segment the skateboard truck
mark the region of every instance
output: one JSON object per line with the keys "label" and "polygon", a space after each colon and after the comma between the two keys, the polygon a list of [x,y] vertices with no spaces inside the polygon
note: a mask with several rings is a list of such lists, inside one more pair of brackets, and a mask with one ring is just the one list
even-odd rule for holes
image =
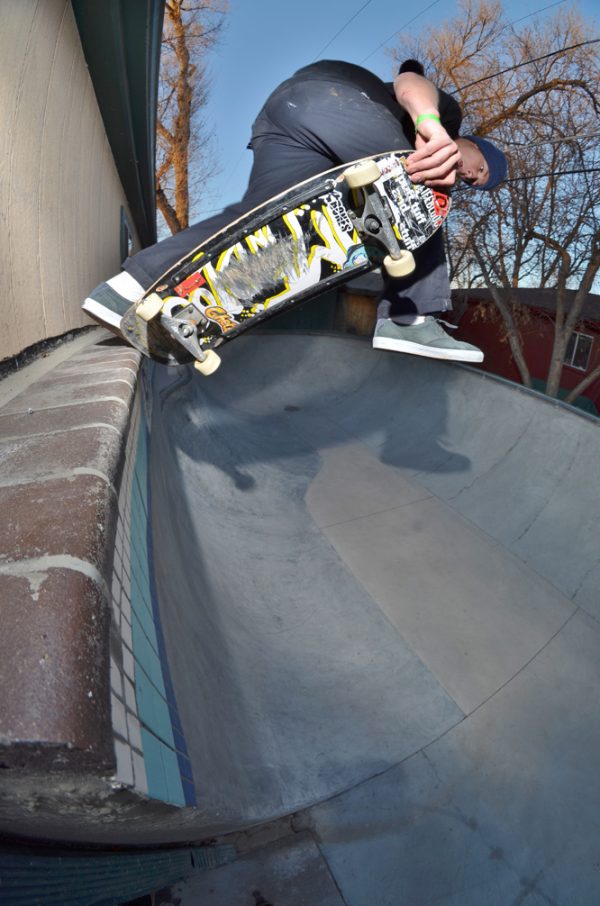
{"label": "skateboard truck", "polygon": [[371,187],[382,175],[375,161],[369,160],[348,168],[344,173],[346,183],[350,189],[356,190],[361,189],[363,198],[363,208],[360,214],[350,211],[350,217],[356,230],[362,235],[374,238],[387,249],[388,253],[384,259],[383,266],[390,277],[401,277],[410,274],[416,268],[413,254],[401,246],[391,226],[392,214],[386,201]]}
{"label": "skateboard truck", "polygon": [[212,350],[203,350],[198,339],[198,324],[204,325],[209,322],[194,305],[189,304],[177,312],[175,317],[162,312],[164,301],[157,293],[152,293],[137,306],[136,315],[145,321],[150,321],[160,315],[160,325],[175,341],[181,345],[193,356],[195,369],[206,376],[216,372],[222,359]]}

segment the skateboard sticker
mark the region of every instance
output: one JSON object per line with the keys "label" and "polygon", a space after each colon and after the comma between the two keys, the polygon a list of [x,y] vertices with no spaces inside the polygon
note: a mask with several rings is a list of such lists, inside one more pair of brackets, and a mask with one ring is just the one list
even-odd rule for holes
{"label": "skateboard sticker", "polygon": [[407,174],[404,165],[407,157],[394,155],[378,160],[378,165],[383,177],[374,184],[377,191],[391,204],[396,222],[393,230],[408,250],[414,250],[424,243],[439,227],[447,215],[449,208],[449,198],[442,193],[429,190],[424,187],[415,185]]}
{"label": "skateboard sticker", "polygon": [[195,272],[182,282],[174,287],[174,291],[181,297],[187,297],[195,289],[204,285],[206,282],[201,273]]}
{"label": "skateboard sticker", "polygon": [[346,262],[343,268],[351,269],[361,264],[369,262],[369,254],[365,245],[361,244],[354,247],[349,250]]}
{"label": "skateboard sticker", "polygon": [[433,190],[433,200],[435,215],[440,218],[440,221],[446,217],[449,210],[450,200],[448,196],[443,193]]}
{"label": "skateboard sticker", "polygon": [[342,194],[339,190],[335,189],[324,197],[326,209],[329,213],[334,223],[343,234],[354,234],[354,228],[346,207],[343,202],[343,198]]}
{"label": "skateboard sticker", "polygon": [[238,326],[236,322],[231,318],[226,310],[220,307],[215,306],[211,306],[205,308],[203,313],[207,319],[216,324],[221,330],[224,333]]}

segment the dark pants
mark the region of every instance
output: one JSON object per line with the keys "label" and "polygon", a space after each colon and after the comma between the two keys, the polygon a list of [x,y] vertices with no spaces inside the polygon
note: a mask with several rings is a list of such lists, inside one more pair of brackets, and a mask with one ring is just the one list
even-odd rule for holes
{"label": "dark pants", "polygon": [[[173,264],[206,239],[251,209],[295,184],[339,164],[377,153],[411,147],[401,123],[402,110],[383,86],[369,85],[369,95],[350,83],[295,77],[285,82],[270,96],[253,125],[251,146],[254,157],[248,187],[242,200],[216,215],[137,253],[125,262],[124,268],[146,288]],[[388,279],[378,307],[378,316],[386,318],[409,312],[419,314],[450,309],[450,291],[442,241],[439,232],[416,254],[417,268],[409,278]]]}

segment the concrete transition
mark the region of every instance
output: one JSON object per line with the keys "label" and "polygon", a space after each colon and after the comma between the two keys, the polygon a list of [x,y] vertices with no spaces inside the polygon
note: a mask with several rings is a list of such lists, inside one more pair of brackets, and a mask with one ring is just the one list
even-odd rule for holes
{"label": "concrete transition", "polygon": [[600,545],[597,525],[600,470],[598,421],[467,368],[375,351],[365,341],[354,338],[256,335],[227,346],[221,372],[201,380],[188,369],[150,368],[146,393],[151,411],[150,481],[157,590],[171,674],[201,809],[204,836],[298,812],[291,837],[179,890],[184,902],[232,904],[256,902],[350,904],[582,906],[600,902],[597,754],[600,750]]}

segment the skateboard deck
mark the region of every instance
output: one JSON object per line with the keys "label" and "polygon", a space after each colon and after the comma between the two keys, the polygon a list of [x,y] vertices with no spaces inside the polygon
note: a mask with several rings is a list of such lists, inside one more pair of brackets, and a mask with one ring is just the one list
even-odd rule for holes
{"label": "skateboard deck", "polygon": [[451,204],[447,194],[412,183],[403,165],[410,151],[394,151],[336,167],[311,178],[269,200],[203,242],[173,266],[125,313],[120,326],[125,339],[148,356],[169,365],[193,361],[198,369],[208,375],[220,364],[214,349],[273,316],[380,265],[392,276],[404,276],[414,269],[413,251],[430,238],[443,223]]}

